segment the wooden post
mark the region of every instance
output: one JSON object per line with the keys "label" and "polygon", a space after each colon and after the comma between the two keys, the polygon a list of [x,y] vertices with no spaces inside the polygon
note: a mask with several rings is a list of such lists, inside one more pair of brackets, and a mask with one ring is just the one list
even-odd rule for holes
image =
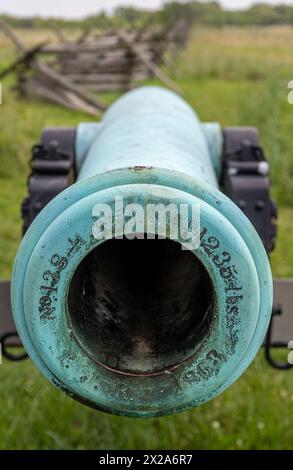
{"label": "wooden post", "polygon": [[182,95],[182,91],[176,83],[172,80],[155,64],[149,60],[143,55],[138,47],[130,41],[126,33],[122,31],[119,31],[118,34],[119,37],[129,48],[145,65],[152,73],[170,88],[176,92]]}

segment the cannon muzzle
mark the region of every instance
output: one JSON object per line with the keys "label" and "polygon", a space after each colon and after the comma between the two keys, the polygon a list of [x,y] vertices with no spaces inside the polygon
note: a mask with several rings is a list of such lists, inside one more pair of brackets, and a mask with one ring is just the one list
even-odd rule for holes
{"label": "cannon muzzle", "polygon": [[[15,261],[12,290],[14,317],[20,337],[28,353],[39,369],[51,382],[71,396],[88,405],[111,413],[137,417],[157,416],[175,413],[204,403],[225,390],[246,370],[261,346],[270,320],[272,308],[272,282],[263,223],[251,222],[251,200],[247,199],[246,207],[239,195],[243,174],[261,182],[263,192],[267,191],[267,165],[255,150],[255,161],[247,163],[247,139],[243,139],[243,152],[234,166],[223,155],[225,136],[218,124],[202,124],[189,105],[175,94],[157,87],[146,87],[129,92],[110,107],[100,124],[83,123],[71,135],[74,158],[62,140],[54,139],[54,131],[47,131],[50,138],[35,150],[32,166],[31,189],[34,193],[26,203],[27,230]],[[74,163],[73,183],[60,192],[71,161]],[[270,219],[263,200],[255,209],[258,218],[263,214],[269,225]],[[44,195],[50,200],[31,223],[39,209]],[[48,197],[53,185],[59,188],[57,197]]]}

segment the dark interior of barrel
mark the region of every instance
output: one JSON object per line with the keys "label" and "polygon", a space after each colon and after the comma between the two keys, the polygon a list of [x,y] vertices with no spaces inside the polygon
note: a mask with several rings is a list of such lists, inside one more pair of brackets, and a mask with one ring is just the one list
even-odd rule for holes
{"label": "dark interior of barrel", "polygon": [[107,367],[121,372],[139,374],[160,373],[185,361],[196,349],[209,332],[213,320],[214,304],[214,294],[212,282],[204,266],[192,252],[182,250],[181,245],[168,239],[118,240],[113,239],[105,242],[91,252],[81,263],[73,276],[68,295],[68,316],[76,340],[93,359]]}

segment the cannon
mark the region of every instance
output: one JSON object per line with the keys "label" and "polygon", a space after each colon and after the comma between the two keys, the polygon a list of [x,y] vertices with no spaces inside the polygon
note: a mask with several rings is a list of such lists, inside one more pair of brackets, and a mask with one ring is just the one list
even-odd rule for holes
{"label": "cannon", "polygon": [[162,416],[179,412],[207,402],[225,390],[243,374],[261,347],[271,319],[273,290],[268,254],[274,247],[276,235],[276,208],[270,199],[269,167],[261,147],[257,130],[253,128],[222,128],[218,123],[202,123],[194,111],[183,99],[167,89],[143,86],[124,95],[109,108],[100,123],[81,123],[76,129],[50,128],[44,130],[39,144],[33,148],[29,193],[23,204],[24,236],[15,261],[12,282],[12,304],[14,319],[20,339],[31,359],[49,381],[75,399],[94,408],[115,414],[136,417]]}

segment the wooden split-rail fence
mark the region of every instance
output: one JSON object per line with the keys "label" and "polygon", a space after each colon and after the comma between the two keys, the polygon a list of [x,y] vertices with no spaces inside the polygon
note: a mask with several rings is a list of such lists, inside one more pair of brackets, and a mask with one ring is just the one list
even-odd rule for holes
{"label": "wooden split-rail fence", "polygon": [[12,71],[16,71],[17,81],[16,88],[19,94],[24,97],[37,96],[49,101],[74,109],[97,115],[105,109],[105,105],[97,98],[97,93],[126,91],[134,87],[140,82],[155,77],[161,81],[168,87],[180,93],[179,87],[170,76],[170,64],[165,61],[166,53],[171,49],[175,55],[176,50],[182,48],[187,38],[188,28],[181,23],[163,31],[146,27],[134,32],[121,30],[98,35],[93,35],[88,31],[75,40],[69,40],[57,27],[53,28],[59,42],[54,43],[47,41],[28,49],[17,35],[4,23],[0,21],[0,27],[6,35],[23,54],[6,69],[0,72],[0,79]]}

